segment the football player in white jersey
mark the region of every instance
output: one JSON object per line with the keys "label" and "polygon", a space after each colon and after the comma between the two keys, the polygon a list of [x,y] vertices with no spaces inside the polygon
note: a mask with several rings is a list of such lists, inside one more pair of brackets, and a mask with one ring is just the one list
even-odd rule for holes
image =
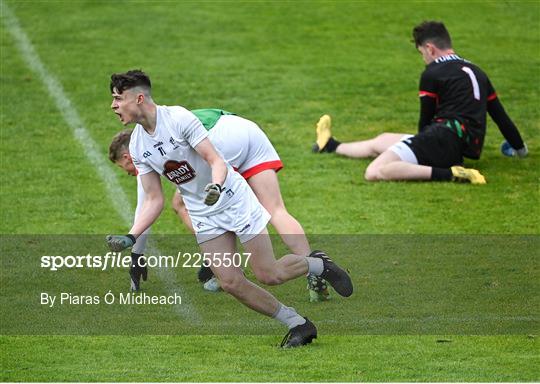
{"label": "football player in white jersey", "polygon": [[352,281],[347,273],[320,251],[314,251],[308,256],[288,254],[276,261],[266,226],[271,216],[259,202],[244,178],[225,162],[208,138],[208,133],[198,118],[191,112],[180,106],[169,107],[156,105],[152,99],[150,78],[141,71],[136,70],[112,75],[110,87],[113,99],[111,107],[124,125],[136,123],[130,142],[130,155],[138,171],[146,196],[140,212],[127,235],[107,235],[107,242],[111,250],[118,252],[134,245],[138,237],[151,226],[161,213],[164,201],[160,177],[165,177],[180,189],[191,218],[198,242],[203,253],[209,254],[210,266],[225,291],[253,310],[282,322],[290,329],[282,343],[282,347],[295,347],[307,344],[317,337],[316,327],[306,318],[299,315],[293,308],[285,306],[267,291],[248,280],[239,266],[224,266],[227,256],[236,253],[236,236],[242,242],[244,250],[251,255],[249,263],[257,280],[268,285],[276,285],[309,273],[323,277],[341,296],[348,297],[353,293]]}
{"label": "football player in white jersey", "polygon": [[[270,221],[292,253],[299,255],[309,255],[311,250],[303,229],[299,222],[288,212],[282,199],[276,173],[284,166],[268,138],[256,123],[219,109],[198,109],[192,111],[208,131],[210,141],[222,154],[227,162],[245,178],[264,208],[272,215]],[[114,136],[109,148],[109,159],[130,175],[136,176],[137,172],[128,150],[132,129],[126,129]],[[325,301],[329,296],[325,281],[318,276],[308,275],[308,284],[310,301]],[[195,232],[188,212],[179,193],[175,193],[172,200],[173,209],[191,232]],[[220,289],[209,267],[202,266],[199,272],[199,279],[208,290]],[[138,267],[135,259],[130,271],[132,290],[138,290],[141,276],[146,276],[146,270]],[[143,255],[145,248],[145,237],[141,237],[137,242],[132,251],[134,259]],[[137,176],[137,213],[144,202],[144,190]]]}

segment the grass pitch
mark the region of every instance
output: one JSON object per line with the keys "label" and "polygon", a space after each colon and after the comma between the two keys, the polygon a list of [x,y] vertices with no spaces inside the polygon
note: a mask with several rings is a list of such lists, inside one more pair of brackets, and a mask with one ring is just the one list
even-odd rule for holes
{"label": "grass pitch", "polygon": [[[71,2],[2,1],[1,43],[1,215],[2,251],[1,376],[4,381],[538,381],[538,353],[539,209],[538,181],[539,171],[540,7],[537,2],[434,2],[181,2]],[[100,176],[86,156],[38,75],[29,68],[6,20],[5,5],[16,17],[49,74],[58,80],[105,159],[110,138],[122,128],[110,110],[109,74],[140,67],[151,75],[156,103],[194,108],[221,107],[253,120],[262,125],[286,164],[279,178],[288,209],[298,218],[317,246],[329,248],[354,276],[357,292],[349,301],[335,296],[327,303],[308,304],[303,281],[298,280],[272,290],[280,299],[316,320],[321,334],[311,347],[283,352],[276,347],[285,331],[278,324],[248,311],[229,297],[201,292],[192,269],[178,268],[165,275],[153,270],[145,292],[161,294],[180,287],[185,300],[178,310],[169,306],[58,308],[47,311],[37,303],[41,289],[87,294],[126,290],[126,270],[49,272],[38,267],[36,236],[91,235],[126,231],[128,227],[116,210]],[[483,171],[489,183],[480,187],[445,183],[366,183],[361,177],[368,162],[310,153],[315,123],[322,113],[332,114],[337,138],[344,141],[368,138],[385,131],[414,133],[418,116],[417,83],[424,64],[409,40],[412,27],[424,19],[442,19],[449,28],[457,53],[481,66],[488,73],[507,111],[517,124],[531,151],[526,160],[502,158],[497,147],[503,139],[491,121],[481,161],[466,163]],[[186,232],[170,210],[164,211],[153,232],[170,235]],[[135,181],[114,170],[128,198],[135,202]],[[172,249],[170,236],[155,244],[163,253]]]}

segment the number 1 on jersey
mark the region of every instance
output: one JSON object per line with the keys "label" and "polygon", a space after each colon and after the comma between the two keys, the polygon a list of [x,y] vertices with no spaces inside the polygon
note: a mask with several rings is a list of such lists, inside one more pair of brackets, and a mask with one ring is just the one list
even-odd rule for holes
{"label": "number 1 on jersey", "polygon": [[471,68],[467,67],[463,66],[465,67],[462,67],[462,70],[467,73],[471,81],[473,88],[473,93],[474,97],[476,100],[480,100],[480,92],[478,82],[474,73]]}

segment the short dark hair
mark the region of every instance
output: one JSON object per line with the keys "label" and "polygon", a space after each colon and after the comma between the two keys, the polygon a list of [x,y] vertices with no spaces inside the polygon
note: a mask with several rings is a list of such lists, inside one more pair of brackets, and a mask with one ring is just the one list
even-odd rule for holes
{"label": "short dark hair", "polygon": [[118,73],[111,75],[110,90],[112,94],[115,88],[121,94],[126,90],[136,87],[140,87],[145,88],[149,93],[151,89],[151,82],[148,76],[141,70],[131,70],[125,73]]}
{"label": "short dark hair", "polygon": [[116,163],[124,152],[129,151],[130,138],[133,130],[131,129],[126,129],[121,131],[114,136],[112,141],[109,147],[109,158],[111,162]]}
{"label": "short dark hair", "polygon": [[448,49],[452,48],[452,43],[451,38],[448,31],[445,26],[442,22],[432,21],[425,21],[413,28],[413,39],[417,48],[427,42],[434,44],[437,48],[442,49]]}

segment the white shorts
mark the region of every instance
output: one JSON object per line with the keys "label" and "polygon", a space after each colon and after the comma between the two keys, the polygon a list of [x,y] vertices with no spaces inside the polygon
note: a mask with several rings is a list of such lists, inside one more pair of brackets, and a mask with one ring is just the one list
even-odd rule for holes
{"label": "white shorts", "polygon": [[220,152],[226,161],[246,179],[247,179],[267,169],[272,169],[277,172],[284,166],[269,139],[257,124],[249,120],[233,115],[225,115],[220,118],[216,124],[209,132],[209,139]]}
{"label": "white shorts", "polygon": [[396,143],[389,148],[390,150],[399,156],[402,161],[413,164],[419,164],[415,154],[411,149],[405,142],[409,139],[415,135],[408,134],[403,136],[400,142]]}
{"label": "white shorts", "polygon": [[241,243],[245,243],[262,232],[266,228],[271,216],[265,208],[260,204],[252,190],[244,180],[242,190],[236,193],[242,193],[242,197],[222,212],[216,214],[211,216],[200,216],[190,215],[193,227],[195,231],[197,242],[200,244],[213,239],[227,232],[232,232],[236,234]]}

